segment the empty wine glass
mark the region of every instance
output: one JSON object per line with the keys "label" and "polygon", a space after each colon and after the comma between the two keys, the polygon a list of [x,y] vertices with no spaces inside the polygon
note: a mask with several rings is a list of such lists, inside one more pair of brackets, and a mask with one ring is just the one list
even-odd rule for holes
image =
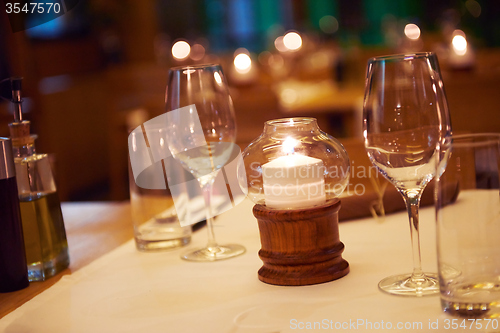
{"label": "empty wine glass", "polygon": [[364,129],[365,147],[371,161],[376,167],[397,189],[403,197],[406,204],[409,217],[413,257],[413,272],[409,274],[400,274],[383,279],[378,285],[382,291],[392,294],[410,296],[421,296],[439,293],[439,287],[436,274],[422,272],[419,238],[419,205],[422,192],[435,175],[438,166],[444,170],[446,162],[442,148],[451,137],[451,128],[447,104],[437,58],[433,53],[416,53],[372,58],[368,61],[364,105]]}
{"label": "empty wine glass", "polygon": [[212,261],[230,258],[245,253],[245,247],[236,244],[220,245],[215,241],[211,206],[212,186],[218,173],[230,160],[235,148],[236,130],[236,125],[232,101],[228,91],[227,84],[220,65],[199,65],[193,66],[172,68],[169,72],[166,94],[166,108],[169,121],[167,125],[167,145],[174,158],[178,160],[197,180],[202,190],[205,203],[207,228],[208,232],[208,243],[205,247],[183,255],[183,259],[195,261]]}

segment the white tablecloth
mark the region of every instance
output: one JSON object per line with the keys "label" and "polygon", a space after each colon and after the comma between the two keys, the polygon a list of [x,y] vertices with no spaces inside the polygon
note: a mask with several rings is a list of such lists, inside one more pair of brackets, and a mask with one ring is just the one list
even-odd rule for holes
{"label": "white tablecloth", "polygon": [[[243,256],[219,262],[197,263],[182,261],[179,256],[186,248],[166,252],[142,253],[136,250],[132,240],[71,275],[65,276],[55,285],[0,320],[0,331],[20,333],[35,332],[94,332],[205,332],[229,333],[353,331],[366,332],[386,330],[414,332],[474,332],[474,329],[453,328],[451,318],[442,313],[438,296],[410,298],[387,295],[377,289],[378,281],[389,275],[410,272],[412,261],[408,221],[405,212],[387,216],[384,222],[378,222],[371,218],[340,223],[340,237],[345,246],[344,258],[350,263],[350,273],[341,279],[318,285],[298,287],[273,286],[260,282],[256,274],[262,263],[258,256],[260,242],[257,223],[251,211],[253,204],[247,200],[217,218],[215,233],[220,243],[241,243],[248,249]],[[436,271],[434,208],[421,209],[421,245],[424,271]],[[202,229],[194,234],[190,247],[203,245],[206,240],[206,230]]]}

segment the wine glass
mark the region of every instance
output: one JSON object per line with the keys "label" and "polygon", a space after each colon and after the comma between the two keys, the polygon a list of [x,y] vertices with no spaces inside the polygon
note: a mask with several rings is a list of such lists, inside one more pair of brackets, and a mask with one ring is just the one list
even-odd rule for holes
{"label": "wine glass", "polygon": [[383,279],[378,285],[381,290],[391,294],[409,296],[421,296],[439,293],[439,286],[436,274],[422,272],[419,238],[419,205],[422,191],[440,169],[444,170],[446,160],[443,148],[451,138],[451,127],[447,104],[437,58],[433,53],[414,53],[416,54],[393,55],[373,58],[368,61],[364,103],[364,131],[365,147],[371,161],[387,180],[394,185],[401,194],[406,204],[409,218],[413,256],[413,272],[409,274],[400,274]]}
{"label": "wine glass", "polygon": [[220,245],[216,242],[213,229],[213,222],[211,201],[213,184],[219,171],[229,162],[235,149],[236,125],[232,101],[228,91],[227,84],[220,65],[213,64],[170,68],[166,92],[167,130],[167,145],[174,158],[197,179],[202,191],[205,204],[208,239],[206,247],[182,255],[183,259],[194,261],[212,261],[230,258],[242,254],[246,251],[243,246],[234,244]]}

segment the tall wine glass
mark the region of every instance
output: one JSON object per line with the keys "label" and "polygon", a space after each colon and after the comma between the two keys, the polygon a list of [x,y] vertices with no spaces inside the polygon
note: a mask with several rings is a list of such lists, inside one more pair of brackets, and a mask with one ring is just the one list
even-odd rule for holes
{"label": "tall wine glass", "polygon": [[403,197],[407,207],[409,218],[413,256],[413,272],[409,274],[400,274],[383,279],[378,285],[382,291],[392,294],[408,296],[421,296],[439,293],[439,287],[436,274],[422,272],[419,236],[419,207],[421,195],[425,187],[433,178],[439,166],[444,170],[446,161],[442,148],[451,138],[451,128],[447,104],[437,58],[433,53],[417,53],[372,58],[368,61],[364,105],[364,129],[365,147],[371,161],[376,167],[397,189]]}
{"label": "tall wine glass", "polygon": [[166,92],[166,108],[169,121],[167,125],[167,145],[174,158],[178,160],[198,181],[203,193],[205,204],[208,235],[208,243],[205,247],[183,255],[183,259],[194,261],[212,261],[230,258],[245,253],[245,247],[236,244],[220,245],[216,242],[213,229],[213,221],[211,205],[212,188],[216,177],[219,172],[229,161],[234,150],[236,135],[236,125],[232,101],[228,91],[227,84],[220,65],[198,65],[200,66],[178,67],[170,69]]}

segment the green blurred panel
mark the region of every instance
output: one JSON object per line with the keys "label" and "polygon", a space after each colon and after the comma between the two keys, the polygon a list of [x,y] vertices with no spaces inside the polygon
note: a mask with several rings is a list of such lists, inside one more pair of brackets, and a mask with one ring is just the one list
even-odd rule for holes
{"label": "green blurred panel", "polygon": [[413,0],[409,0],[407,1],[402,1],[400,2],[404,5],[401,9],[401,15],[407,18],[411,18],[420,17],[423,13],[423,5],[421,1]]}
{"label": "green blurred panel", "polygon": [[226,33],[226,17],[225,19],[226,12],[226,8],[221,0],[207,0],[204,2],[205,8],[204,7],[205,13],[204,21],[208,35],[207,37],[210,39],[210,45],[212,50],[217,51],[223,50],[226,46],[226,42],[227,38]]}
{"label": "green blurred panel", "polygon": [[320,29],[319,21],[325,16],[329,15],[338,18],[338,7],[337,0],[307,0],[307,7],[309,20],[310,25],[316,29]]}
{"label": "green blurred panel", "polygon": [[395,15],[394,9],[395,9],[392,3],[394,1],[386,0],[365,0],[363,1],[365,17],[370,24],[380,23],[385,15],[390,14]]}
{"label": "green blurred panel", "polygon": [[422,2],[418,0],[363,0],[364,17],[366,24],[361,35],[361,39],[364,44],[373,45],[382,44],[384,41],[382,30],[382,22],[387,15],[391,15],[397,19],[405,19],[412,22],[422,14]]}
{"label": "green blurred panel", "polygon": [[363,2],[366,25],[363,30],[360,37],[363,44],[368,45],[377,45],[382,44],[384,40],[383,35],[381,29],[381,24],[383,17],[389,14],[394,15],[394,8],[395,7],[391,6],[393,1],[387,0],[364,0]]}
{"label": "green blurred panel", "polygon": [[259,14],[256,15],[257,27],[258,31],[262,32],[266,32],[271,28],[277,24],[282,24],[281,11],[281,1],[273,0],[254,0],[255,12]]}
{"label": "green blurred panel", "polygon": [[384,16],[388,14],[393,15],[398,18],[409,18],[421,15],[422,2],[418,0],[364,0],[364,4],[366,16],[371,19],[377,21],[381,21]]}

